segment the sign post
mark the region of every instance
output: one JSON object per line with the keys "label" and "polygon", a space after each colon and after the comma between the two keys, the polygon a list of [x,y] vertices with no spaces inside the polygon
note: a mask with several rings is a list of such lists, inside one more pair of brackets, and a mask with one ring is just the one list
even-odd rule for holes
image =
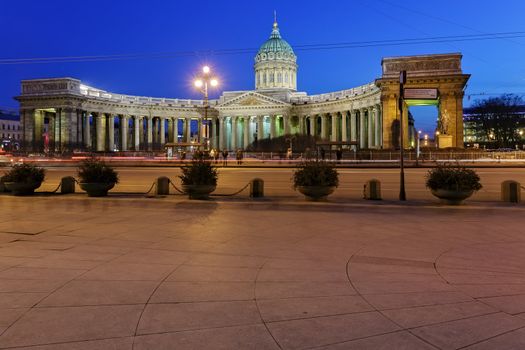
{"label": "sign post", "polygon": [[403,101],[404,93],[404,85],[407,79],[407,71],[400,71],[400,86],[399,101],[400,123],[400,182],[400,186],[399,201],[406,201],[405,181],[404,168],[404,128],[403,115],[404,99]]}

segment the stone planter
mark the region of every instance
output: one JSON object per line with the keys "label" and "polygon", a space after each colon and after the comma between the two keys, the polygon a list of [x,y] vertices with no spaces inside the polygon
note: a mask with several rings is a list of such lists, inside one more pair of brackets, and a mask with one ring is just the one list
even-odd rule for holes
{"label": "stone planter", "polygon": [[333,193],[336,187],[334,186],[297,186],[297,190],[304,195],[308,199],[314,201],[324,200],[328,197],[327,196]]}
{"label": "stone planter", "polygon": [[209,194],[216,190],[216,185],[186,185],[182,184],[182,189],[184,193],[188,194],[190,199],[209,199]]}
{"label": "stone planter", "polygon": [[460,205],[464,200],[468,198],[472,195],[474,191],[457,191],[441,189],[433,190],[431,188],[431,193],[436,197],[440,199],[441,203],[451,205]]}
{"label": "stone planter", "polygon": [[4,185],[6,189],[14,195],[17,196],[31,195],[34,194],[34,191],[41,186],[41,182],[28,182],[30,183],[22,182],[5,182]]}
{"label": "stone planter", "polygon": [[86,191],[89,197],[102,197],[107,196],[108,191],[114,187],[115,183],[80,183],[80,186],[82,190]]}

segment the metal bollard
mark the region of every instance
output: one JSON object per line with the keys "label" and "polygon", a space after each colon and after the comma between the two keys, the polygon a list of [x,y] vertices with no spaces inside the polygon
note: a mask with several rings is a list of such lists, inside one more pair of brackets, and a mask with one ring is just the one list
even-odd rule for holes
{"label": "metal bollard", "polygon": [[169,183],[170,181],[168,177],[158,177],[156,181],[156,195],[169,195]]}
{"label": "metal bollard", "polygon": [[8,192],[8,191],[4,184],[2,177],[0,177],[0,192]]}
{"label": "metal bollard", "polygon": [[519,203],[521,200],[521,187],[520,183],[515,181],[509,180],[505,181],[501,184],[501,197],[502,201],[506,202],[515,203]]}
{"label": "metal bollard", "polygon": [[260,198],[264,197],[264,182],[263,180],[259,178],[254,178],[250,183],[250,197],[255,198]]}
{"label": "metal bollard", "polygon": [[364,186],[364,199],[371,200],[381,200],[381,184],[379,180],[375,179],[370,179],[372,180],[367,181],[365,185]]}
{"label": "metal bollard", "polygon": [[61,194],[70,194],[75,193],[75,189],[76,181],[74,177],[68,176],[62,178],[60,188]]}

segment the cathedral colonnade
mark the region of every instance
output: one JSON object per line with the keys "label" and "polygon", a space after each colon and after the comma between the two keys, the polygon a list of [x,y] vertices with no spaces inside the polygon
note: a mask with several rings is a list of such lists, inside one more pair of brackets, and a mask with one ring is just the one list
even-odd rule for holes
{"label": "cathedral colonnade", "polygon": [[276,18],[269,37],[261,46],[254,58],[255,90],[241,91],[225,91],[216,99],[199,100],[134,96],[109,92],[84,84],[79,79],[65,78],[22,80],[21,94],[14,99],[19,100],[25,150],[47,149],[61,152],[74,150],[107,152],[120,151],[144,151],[161,150],[166,143],[181,143],[187,145],[197,142],[207,147],[233,150],[247,147],[255,141],[293,134],[310,135],[337,146],[350,145],[355,149],[390,149],[399,147],[400,119],[404,122],[404,144],[408,146],[408,117],[399,114],[399,75],[402,70],[407,72],[406,92],[411,88],[412,101],[405,101],[408,105],[437,105],[442,143],[452,147],[463,147],[463,91],[470,76],[463,73],[461,66],[462,54],[445,54],[392,57],[382,58],[382,76],[370,83],[345,90],[315,95],[311,95],[297,90],[298,59],[291,45],[282,37]]}
{"label": "cathedral colonnade", "polygon": [[[257,140],[272,139],[286,135],[311,135],[322,141],[344,142],[357,142],[359,148],[379,148],[383,147],[381,134],[382,120],[379,89],[372,84],[349,90],[320,96],[312,95],[306,103],[303,96],[285,101],[254,91],[227,93],[218,100],[210,100],[207,112],[208,118],[204,121],[203,100],[160,99],[114,94],[83,85],[76,79],[62,78],[23,81],[23,94],[17,98],[21,105],[20,112],[25,144],[28,151],[68,152],[75,151],[114,152],[161,151],[167,143],[188,145],[199,142],[209,148],[234,150],[245,149]],[[49,94],[41,91],[56,89]]]}
{"label": "cathedral colonnade", "polygon": [[341,143],[355,143],[359,149],[382,149],[382,124],[381,105],[377,104],[366,108],[345,110],[338,112],[304,115],[281,115],[277,114],[245,116],[218,116],[219,129],[218,144],[214,143],[212,147],[229,150],[244,149],[258,140],[275,138],[287,135],[307,135],[315,137],[319,140]]}
{"label": "cathedral colonnade", "polygon": [[[194,117],[175,116],[171,117],[161,117],[135,114],[137,115],[94,112],[78,109],[56,108],[47,108],[43,109],[21,109],[21,121],[23,132],[23,138],[26,150],[37,151],[63,152],[80,151],[107,152],[154,151],[163,150],[165,143],[187,143],[197,142],[196,130],[192,131],[192,127],[202,123],[201,119]],[[201,125],[202,137],[210,136],[210,142],[214,142],[211,135],[207,135]],[[208,124],[213,123],[210,118]],[[209,129],[213,132],[213,126]]]}
{"label": "cathedral colonnade", "polygon": [[104,152],[153,151],[162,150],[165,144],[170,143],[186,144],[197,141],[197,130],[200,125],[202,140],[209,140],[208,147],[228,150],[245,149],[257,140],[272,139],[287,135],[311,135],[322,141],[343,142],[355,142],[363,149],[378,149],[382,147],[381,106],[379,104],[366,108],[354,109],[337,112],[306,115],[285,115],[279,114],[244,116],[221,116],[209,118],[205,123],[200,118],[182,117],[161,117],[142,115],[118,114],[65,109],[26,109],[22,111],[24,139],[36,151],[45,149],[57,152],[74,150]]}

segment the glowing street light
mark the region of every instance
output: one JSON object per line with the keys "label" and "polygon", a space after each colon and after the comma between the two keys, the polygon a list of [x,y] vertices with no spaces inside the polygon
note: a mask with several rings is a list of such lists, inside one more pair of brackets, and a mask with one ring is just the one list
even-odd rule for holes
{"label": "glowing street light", "polygon": [[[219,83],[216,77],[211,77],[211,71],[210,67],[206,65],[202,69],[202,75],[197,78],[194,82],[194,86],[198,89],[203,93],[204,101],[204,122],[200,125],[208,126],[207,115],[207,111],[209,107],[208,94],[208,84],[212,87],[218,87]],[[199,145],[201,142],[201,137],[202,131],[199,127],[198,134],[198,139]],[[206,132],[207,137],[209,132]]]}

